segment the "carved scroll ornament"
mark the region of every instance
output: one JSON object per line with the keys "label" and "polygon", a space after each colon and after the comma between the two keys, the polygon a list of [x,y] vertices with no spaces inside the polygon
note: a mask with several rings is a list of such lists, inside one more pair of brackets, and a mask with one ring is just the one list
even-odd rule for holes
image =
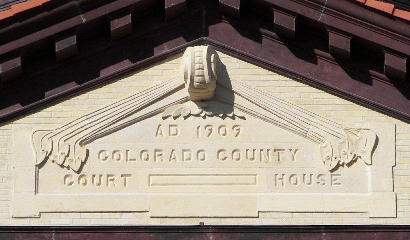
{"label": "carved scroll ornament", "polygon": [[[181,75],[176,79],[159,84],[83,116],[54,130],[37,131],[33,133],[33,142],[36,153],[35,165],[40,165],[49,159],[62,167],[65,167],[79,173],[88,157],[87,145],[95,140],[105,136],[138,122],[161,113],[163,118],[173,117],[175,119],[181,117],[186,119],[190,116],[227,117],[235,117],[234,109],[239,109],[243,112],[285,129],[319,144],[322,160],[327,169],[331,171],[340,166],[350,164],[357,160],[361,159],[367,164],[372,164],[372,154],[376,144],[377,137],[373,130],[358,128],[346,128],[342,125],[258,89],[253,88],[240,81],[229,79],[223,70],[223,65],[219,59],[217,52],[209,46],[196,46],[187,48],[183,56],[181,67]],[[215,106],[215,100],[221,106],[217,109],[211,107]],[[229,106],[234,106],[231,110]]]}

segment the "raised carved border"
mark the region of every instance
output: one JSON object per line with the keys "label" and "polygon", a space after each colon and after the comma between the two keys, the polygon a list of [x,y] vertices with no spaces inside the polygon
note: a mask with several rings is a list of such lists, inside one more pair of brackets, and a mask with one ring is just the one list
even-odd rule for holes
{"label": "raised carved border", "polygon": [[[396,195],[393,188],[393,175],[392,168],[395,164],[395,126],[391,124],[378,123],[374,124],[369,123],[364,126],[374,129],[380,138],[388,140],[378,144],[388,144],[380,147],[388,154],[376,155],[373,163],[369,168],[369,192],[361,194],[280,194],[273,193],[257,194],[233,194],[229,197],[223,194],[209,194],[205,196],[198,193],[179,195],[171,193],[167,194],[143,193],[145,194],[103,195],[87,194],[75,195],[37,194],[37,183],[38,167],[35,167],[33,162],[35,158],[34,149],[23,151],[14,144],[13,154],[14,166],[14,191],[12,217],[40,217],[41,212],[124,212],[136,211],[149,212],[152,217],[167,217],[171,216],[162,206],[164,197],[168,199],[167,204],[171,203],[178,204],[182,201],[190,200],[190,207],[181,212],[175,213],[175,217],[190,217],[195,216],[208,217],[258,217],[258,211],[289,212],[347,212],[368,213],[368,217],[396,217]],[[239,204],[248,203],[248,206],[240,211],[228,208],[223,211],[210,212],[204,216],[195,210],[204,207],[200,203],[206,202],[210,203],[223,202],[227,204]],[[31,133],[36,130],[31,127],[13,126],[13,142],[21,146],[32,148]],[[306,201],[314,199],[317,204],[305,205]],[[74,203],[69,205],[63,203],[68,201]],[[220,205],[213,208],[221,210]],[[394,156],[387,160],[385,156]],[[214,201],[218,198],[222,201]],[[363,126],[362,124],[353,127]],[[112,202],[117,203],[112,206]],[[383,205],[389,207],[379,207]]]}

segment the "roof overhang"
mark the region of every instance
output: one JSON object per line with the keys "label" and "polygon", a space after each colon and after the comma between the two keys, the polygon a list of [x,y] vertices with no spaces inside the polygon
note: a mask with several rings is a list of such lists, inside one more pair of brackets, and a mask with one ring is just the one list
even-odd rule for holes
{"label": "roof overhang", "polygon": [[69,1],[55,1],[55,5],[44,4],[33,13],[24,13],[0,22],[0,34],[7,37],[0,40],[1,92],[0,119],[4,122],[39,107],[112,81],[123,75],[147,66],[173,54],[181,52],[188,46],[202,44],[212,45],[218,50],[243,60],[273,71],[410,123],[410,101],[408,61],[410,54],[410,25],[408,21],[367,8],[348,0],[254,0],[242,1],[238,0],[202,1],[167,0],[163,1],[143,0],[91,1],[85,0],[76,3]]}

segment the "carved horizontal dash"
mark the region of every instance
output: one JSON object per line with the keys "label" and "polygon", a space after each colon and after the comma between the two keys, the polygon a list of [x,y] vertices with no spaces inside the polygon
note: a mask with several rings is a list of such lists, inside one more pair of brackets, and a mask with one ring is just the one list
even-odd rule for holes
{"label": "carved horizontal dash", "polygon": [[256,174],[177,174],[162,174],[160,175],[157,174],[149,176],[149,185],[152,186],[201,186],[205,185],[209,186],[226,185],[256,185]]}

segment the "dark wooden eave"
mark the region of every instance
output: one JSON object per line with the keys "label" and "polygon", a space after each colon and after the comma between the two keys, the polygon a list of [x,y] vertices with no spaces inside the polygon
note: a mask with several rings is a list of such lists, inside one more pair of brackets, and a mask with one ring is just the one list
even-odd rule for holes
{"label": "dark wooden eave", "polygon": [[187,0],[139,0],[95,1],[85,0],[76,2],[56,0],[55,4],[36,9],[34,13],[26,13],[0,22],[0,46],[0,121],[5,122],[42,106],[60,101],[66,97],[100,86],[141,68],[184,50],[188,45],[211,44],[221,51],[243,60],[287,76],[299,81],[410,123],[409,57],[410,53],[410,23],[360,6],[349,0],[328,0],[325,5],[323,0],[211,0],[207,1]]}

